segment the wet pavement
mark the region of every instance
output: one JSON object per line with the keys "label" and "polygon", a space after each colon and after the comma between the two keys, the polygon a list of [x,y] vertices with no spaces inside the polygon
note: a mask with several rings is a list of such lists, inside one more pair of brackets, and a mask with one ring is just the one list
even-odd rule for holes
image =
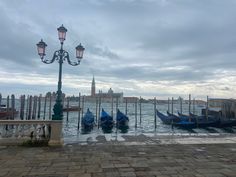
{"label": "wet pavement", "polygon": [[145,135],[131,136],[123,136],[124,141],[117,141],[108,137],[99,135],[101,136],[96,137],[96,141],[89,139],[86,142],[67,144],[61,147],[43,147],[31,148],[15,146],[0,146],[0,176],[9,177],[23,176],[28,177],[33,177],[37,176],[44,177],[76,177],[74,176],[83,177],[232,177],[236,176],[236,140],[234,136],[187,137],[173,136],[159,136],[149,137]]}
{"label": "wet pavement", "polygon": [[109,144],[130,145],[139,145],[162,144],[211,144],[211,143],[215,144],[236,143],[236,137],[234,134],[230,134],[206,133],[193,134],[185,133],[162,133],[156,134],[150,133],[128,134],[122,134],[110,133],[108,134],[97,134],[99,135],[91,134],[80,134],[76,139],[75,137],[75,141],[65,139],[64,144],[77,144],[84,145],[91,144],[93,145],[107,143],[105,144]]}

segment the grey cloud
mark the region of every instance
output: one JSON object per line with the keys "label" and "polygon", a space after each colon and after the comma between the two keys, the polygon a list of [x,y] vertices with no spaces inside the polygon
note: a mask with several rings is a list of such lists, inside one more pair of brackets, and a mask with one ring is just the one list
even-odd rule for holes
{"label": "grey cloud", "polygon": [[[80,42],[86,47],[84,59],[80,66],[72,68],[65,64],[63,67],[63,73],[79,76],[90,76],[93,74],[106,77],[108,80],[114,77],[119,80],[134,79],[139,80],[191,82],[206,82],[217,77],[217,69],[234,71],[236,54],[235,50],[236,42],[236,23],[234,18],[236,14],[235,10],[236,2],[232,0],[225,1],[217,0],[208,0],[204,1],[190,0],[178,0],[174,1],[166,0],[101,0],[77,1],[73,0],[69,1],[30,1],[26,0],[20,2],[15,0],[11,1],[3,0],[0,4],[1,10],[0,14],[1,26],[1,30],[0,37],[4,45],[0,49],[1,68],[14,68],[14,72],[34,72],[47,75],[52,73],[56,75],[58,71],[58,64],[47,65],[43,65],[38,58],[35,44],[42,38],[48,43],[47,57],[51,57],[52,51],[56,50],[59,46],[56,29],[62,22],[68,29],[68,33],[64,48],[69,51],[71,55],[71,59],[75,59],[74,55],[75,51],[74,47]],[[174,67],[177,66],[187,66],[187,69],[177,70],[165,70],[166,67]],[[148,66],[133,66],[140,63]]]}
{"label": "grey cloud", "polygon": [[113,59],[117,59],[120,57],[115,53],[113,52],[107,47],[100,46],[96,45],[98,46],[92,45],[87,46],[88,48],[88,52],[92,54],[93,55],[95,55],[110,59],[112,60]]}
{"label": "grey cloud", "polygon": [[210,78],[214,77],[214,74],[210,72],[204,71],[197,71],[189,69],[177,70],[173,70],[163,69],[162,71],[160,66],[155,67],[155,66],[150,67],[136,66],[127,66],[125,67],[120,67],[109,69],[109,67],[97,68],[99,69],[95,70],[97,75],[103,75],[108,77],[112,77],[112,76],[116,77],[120,79],[137,79],[141,80],[160,81],[166,81],[164,80],[171,81],[199,81],[199,82],[210,79]]}
{"label": "grey cloud", "polygon": [[31,46],[29,41],[32,41],[34,38],[29,30],[27,25],[21,24],[17,24],[11,23],[11,20],[5,15],[3,11],[0,12],[1,26],[1,31],[0,35],[2,46],[1,44],[0,53],[0,58],[3,60],[11,60],[19,64],[21,63],[28,64],[26,63],[31,63],[32,65],[32,60],[33,54],[35,51],[35,46]]}
{"label": "grey cloud", "polygon": [[231,89],[229,87],[225,87],[220,90],[226,91],[230,91]]}

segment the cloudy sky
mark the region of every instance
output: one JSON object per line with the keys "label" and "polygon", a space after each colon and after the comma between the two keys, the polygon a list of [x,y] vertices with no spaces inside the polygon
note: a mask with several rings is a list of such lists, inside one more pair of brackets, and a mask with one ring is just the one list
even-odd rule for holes
{"label": "cloudy sky", "polygon": [[182,96],[186,97],[190,92],[195,98],[215,97],[236,98],[236,0],[125,0],[42,0],[38,1],[26,0],[0,0],[0,18],[1,24],[0,37],[1,41],[0,54],[0,91],[3,95],[12,94],[38,94],[57,90],[58,68],[58,62],[47,65],[41,62],[36,49],[36,44],[41,38],[48,44],[46,58],[51,59],[53,52],[60,47],[56,29],[62,24],[68,29],[67,36],[64,47],[70,54],[71,60],[75,60],[75,47],[81,42],[86,49],[80,66],[73,67],[64,62],[63,69],[63,92],[69,95],[76,95],[80,92],[84,94],[90,94],[91,80],[95,76],[97,90],[102,89],[105,93],[111,86],[115,92],[124,92],[124,96],[141,96],[147,98],[156,96],[162,98]]}

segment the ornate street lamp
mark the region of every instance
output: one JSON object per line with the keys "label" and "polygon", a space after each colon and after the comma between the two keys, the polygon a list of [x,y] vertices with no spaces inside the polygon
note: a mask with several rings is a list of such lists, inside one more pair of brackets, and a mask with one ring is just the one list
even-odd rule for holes
{"label": "ornate street lamp", "polygon": [[70,65],[75,66],[79,65],[81,60],[83,57],[83,53],[85,49],[80,43],[75,49],[76,49],[76,55],[77,61],[71,61],[69,58],[69,53],[63,49],[63,43],[66,38],[66,34],[67,30],[63,25],[58,28],[57,27],[58,32],[58,36],[61,44],[61,48],[59,50],[55,51],[53,56],[51,60],[46,59],[44,58],[47,45],[42,39],[37,45],[38,53],[40,57],[42,62],[46,64],[50,64],[54,62],[55,60],[58,61],[59,65],[59,73],[58,86],[56,102],[53,109],[54,113],[52,117],[53,120],[62,120],[63,116],[62,94],[61,87],[62,89],[62,81],[61,83],[62,77],[62,65],[64,61],[67,61]]}

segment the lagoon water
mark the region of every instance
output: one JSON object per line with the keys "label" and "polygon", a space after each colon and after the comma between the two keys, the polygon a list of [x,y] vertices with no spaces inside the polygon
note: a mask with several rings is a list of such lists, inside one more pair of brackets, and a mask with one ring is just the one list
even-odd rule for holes
{"label": "lagoon water", "polygon": [[[157,116],[156,119],[156,130],[154,124],[155,120],[154,109],[154,105],[150,103],[141,103],[141,119],[140,116],[140,107],[138,103],[137,108],[137,116],[135,116],[135,103],[128,103],[127,108],[127,114],[129,118],[129,128],[127,133],[122,133],[114,127],[112,133],[108,134],[104,134],[96,125],[90,133],[84,134],[81,130],[81,125],[79,130],[78,127],[78,112],[68,112],[68,122],[67,119],[67,112],[64,112],[63,125],[63,134],[65,143],[73,143],[91,141],[96,141],[96,137],[102,135],[108,140],[118,140],[122,141],[122,135],[137,135],[144,134],[148,136],[161,135],[176,135],[187,136],[191,135],[195,136],[202,135],[206,136],[210,134],[211,135],[227,134],[229,133],[231,134],[236,132],[236,127],[222,129],[210,127],[205,129],[194,129],[190,131],[174,128],[173,130],[170,125],[164,125]],[[87,110],[88,107],[94,114],[96,117],[96,103],[91,103],[85,102],[83,108],[83,112],[84,114]],[[111,103],[101,103],[101,110],[102,108],[111,115],[112,113],[112,107]],[[165,114],[168,109],[168,104],[157,104],[157,109],[161,112]],[[173,111],[175,115],[180,111],[180,104],[173,104]],[[193,107],[191,108],[193,113],[200,115],[202,107],[196,106],[195,107],[193,112]],[[119,103],[118,107],[124,114],[126,111],[126,107],[125,103]],[[42,100],[41,104],[40,119],[42,120],[44,116],[44,103]],[[49,102],[47,102],[45,119],[48,120],[50,119],[49,112]],[[183,103],[183,113],[188,114],[188,105]],[[116,118],[116,105],[114,102],[113,107],[113,117]],[[19,110],[20,106],[20,101],[16,99],[16,109]],[[78,106],[78,102],[70,102],[70,105]],[[137,128],[135,128],[135,117],[137,117]],[[98,106],[97,108],[97,119],[99,119]],[[2,104],[6,104],[6,100],[2,99]],[[15,118],[19,120],[19,115]],[[52,108],[51,106],[51,113],[53,113]],[[26,117],[24,115],[24,120]],[[54,105],[54,103],[50,104]],[[81,121],[82,115],[80,119]],[[170,109],[171,111],[171,104]]]}
{"label": "lagoon water", "polygon": [[[155,121],[154,110],[154,105],[150,103],[141,103],[141,120],[140,117],[140,105],[137,106],[137,116],[135,116],[135,104],[131,103],[128,103],[127,110],[127,114],[129,118],[129,130],[125,135],[137,135],[144,134],[148,136],[161,135],[168,135],[172,134],[184,136],[195,135],[193,136],[202,135],[206,136],[214,134],[215,135],[223,134],[232,133],[236,132],[236,128],[230,128],[222,129],[210,127],[205,129],[194,129],[190,131],[174,128],[173,130],[170,125],[164,125],[158,117],[156,117],[156,121],[157,125],[155,130],[154,119]],[[82,130],[78,130],[78,112],[70,112],[68,118],[68,123],[66,120],[66,112],[64,115],[64,122],[63,126],[64,138],[65,143],[81,142],[92,141],[96,141],[96,137],[99,135],[104,135],[107,141],[112,140],[118,140],[122,141],[122,135],[125,134],[113,127],[113,132],[109,134],[104,134],[101,129],[96,126],[91,132],[87,134],[83,134]],[[88,107],[96,116],[96,104],[90,103],[85,103],[83,112],[87,112],[86,111]],[[100,108],[104,108],[104,110],[110,114],[112,114],[112,108],[111,103],[102,103]],[[165,114],[168,109],[168,104],[157,104],[157,109]],[[176,115],[180,110],[180,106],[174,103],[173,107],[173,111]],[[124,103],[118,105],[118,107],[124,114],[126,111],[126,107]],[[195,106],[194,110],[195,114],[200,115],[202,107]],[[183,113],[188,113],[188,105],[183,103]],[[116,103],[113,106],[113,117],[116,118]],[[135,117],[137,117],[137,128],[135,128]]]}

